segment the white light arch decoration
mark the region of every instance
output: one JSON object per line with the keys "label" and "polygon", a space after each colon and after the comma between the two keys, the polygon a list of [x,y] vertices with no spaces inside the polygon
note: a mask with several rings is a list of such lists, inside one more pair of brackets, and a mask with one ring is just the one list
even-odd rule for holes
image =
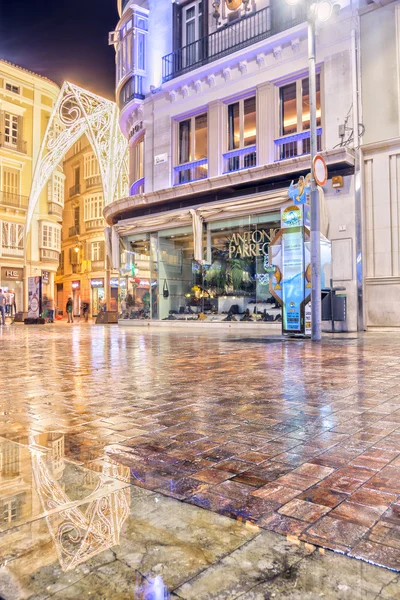
{"label": "white light arch decoration", "polygon": [[[64,82],[49,121],[35,167],[29,199],[26,231],[29,231],[33,214],[40,195],[42,191],[53,172],[76,141],[85,133],[88,138],[98,161],[102,182],[105,207],[113,201],[118,190],[119,179],[122,174],[125,188],[125,173],[128,148],[127,140],[123,136],[118,123],[118,110],[115,103],[90,92],[68,82]],[[119,191],[122,197],[128,195],[128,186],[126,181],[126,190]]]}

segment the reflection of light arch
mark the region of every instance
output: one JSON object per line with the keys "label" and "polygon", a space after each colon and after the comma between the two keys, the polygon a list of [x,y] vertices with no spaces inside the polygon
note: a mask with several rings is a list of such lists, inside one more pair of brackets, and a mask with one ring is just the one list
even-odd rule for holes
{"label": "reflection of light arch", "polygon": [[126,184],[126,190],[122,191],[121,196],[128,195],[126,174],[127,168],[127,143],[118,126],[118,110],[116,104],[68,82],[64,82],[50,118],[35,167],[29,200],[26,231],[29,231],[31,221],[37,202],[42,191],[55,169],[75,142],[84,134],[88,137],[99,164],[105,206],[113,201],[116,193],[119,177],[125,176]]}

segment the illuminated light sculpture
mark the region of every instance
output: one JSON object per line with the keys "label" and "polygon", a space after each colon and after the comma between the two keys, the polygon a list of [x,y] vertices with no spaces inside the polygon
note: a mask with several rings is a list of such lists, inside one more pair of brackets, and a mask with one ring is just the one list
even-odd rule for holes
{"label": "illuminated light sculpture", "polygon": [[[50,177],[71,147],[83,134],[87,136],[98,161],[103,188],[104,204],[109,204],[114,200],[120,178],[121,170],[125,171],[125,165],[128,149],[127,142],[119,129],[118,120],[119,113],[115,103],[90,92],[68,82],[64,82],[50,118],[39,153],[35,167],[29,199],[26,230],[28,233],[34,211],[40,195]],[[126,190],[121,190],[121,196],[128,196],[128,187],[126,182]]]}

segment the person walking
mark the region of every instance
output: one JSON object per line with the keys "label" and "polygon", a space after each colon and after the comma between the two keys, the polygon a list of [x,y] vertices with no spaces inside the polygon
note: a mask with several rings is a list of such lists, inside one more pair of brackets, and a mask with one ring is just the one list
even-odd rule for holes
{"label": "person walking", "polygon": [[0,288],[0,313],[2,320],[2,325],[5,325],[5,305],[6,299],[4,293],[3,295],[3,290],[4,289]]}
{"label": "person walking", "polygon": [[89,303],[85,301],[84,301],[81,306],[82,306],[82,310],[85,323],[86,322],[88,322],[89,310]]}
{"label": "person walking", "polygon": [[66,310],[68,318],[68,323],[72,323],[74,322],[73,317],[73,302],[71,297],[69,297],[66,306]]}

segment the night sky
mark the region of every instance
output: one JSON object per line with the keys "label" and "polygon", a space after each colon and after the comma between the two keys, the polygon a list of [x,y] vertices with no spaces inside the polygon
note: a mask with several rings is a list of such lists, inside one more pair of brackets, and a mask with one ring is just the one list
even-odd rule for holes
{"label": "night sky", "polygon": [[114,100],[115,54],[113,46],[108,46],[108,32],[114,30],[118,21],[117,0],[0,0],[0,57],[47,77],[59,84],[67,80],[106,97]]}

